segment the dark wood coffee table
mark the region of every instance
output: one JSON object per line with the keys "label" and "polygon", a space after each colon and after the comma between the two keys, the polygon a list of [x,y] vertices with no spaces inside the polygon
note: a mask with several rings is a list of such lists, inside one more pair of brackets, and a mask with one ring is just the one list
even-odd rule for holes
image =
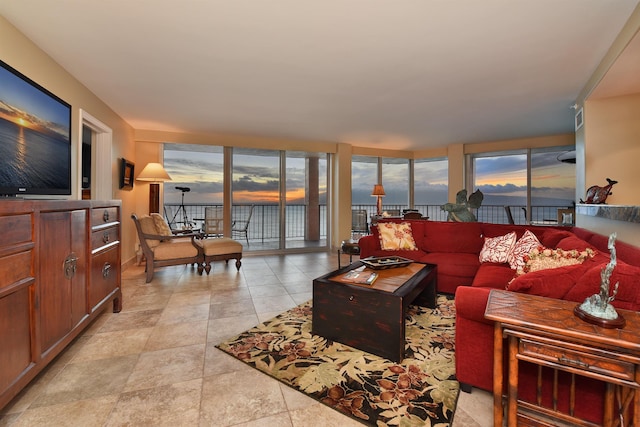
{"label": "dark wood coffee table", "polygon": [[372,285],[348,283],[344,276],[350,271],[363,265],[360,261],[346,267],[317,278],[313,282],[313,302],[312,333],[397,362],[403,361],[405,351],[405,317],[407,308],[411,303],[435,309],[436,301],[436,265],[412,263],[405,267],[375,271],[380,275]]}

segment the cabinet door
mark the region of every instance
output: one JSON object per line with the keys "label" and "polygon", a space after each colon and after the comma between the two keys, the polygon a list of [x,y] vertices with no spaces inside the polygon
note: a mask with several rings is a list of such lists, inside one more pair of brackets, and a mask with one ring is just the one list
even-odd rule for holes
{"label": "cabinet door", "polygon": [[84,315],[86,311],[86,290],[85,286],[86,264],[86,231],[86,210],[50,212],[41,213],[40,227],[39,256],[40,267],[39,278],[40,313],[41,348],[43,355],[73,328]]}

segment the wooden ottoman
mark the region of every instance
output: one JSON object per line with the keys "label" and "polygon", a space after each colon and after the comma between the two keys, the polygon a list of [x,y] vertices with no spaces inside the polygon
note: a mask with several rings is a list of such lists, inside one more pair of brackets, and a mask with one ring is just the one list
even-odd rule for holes
{"label": "wooden ottoman", "polygon": [[229,259],[237,259],[235,264],[238,270],[240,269],[241,265],[242,252],[243,248],[241,244],[230,238],[212,238],[208,239],[196,240],[196,244],[200,245],[203,249],[203,263],[204,269],[208,275],[211,269],[210,262],[215,261],[223,260],[228,264]]}

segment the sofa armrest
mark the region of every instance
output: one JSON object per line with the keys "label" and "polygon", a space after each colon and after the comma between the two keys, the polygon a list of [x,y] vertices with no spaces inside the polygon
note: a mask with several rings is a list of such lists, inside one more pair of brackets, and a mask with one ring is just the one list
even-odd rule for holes
{"label": "sofa armrest", "polygon": [[375,251],[381,250],[379,240],[376,236],[372,235],[367,235],[360,238],[358,242],[358,245],[360,249],[360,258],[365,258],[374,255]]}
{"label": "sofa armrest", "polygon": [[467,319],[493,325],[493,321],[485,319],[484,315],[489,295],[492,288],[464,286],[461,286],[456,289],[455,298],[456,315]]}

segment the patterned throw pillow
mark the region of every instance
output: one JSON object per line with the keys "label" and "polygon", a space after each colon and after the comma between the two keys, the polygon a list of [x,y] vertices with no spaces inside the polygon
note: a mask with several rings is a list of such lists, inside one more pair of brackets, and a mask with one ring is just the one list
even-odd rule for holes
{"label": "patterned throw pillow", "polygon": [[524,258],[533,250],[541,246],[541,244],[537,237],[530,230],[526,230],[522,237],[518,239],[512,250],[508,255],[507,260],[511,268],[515,270],[524,267],[525,263]]}
{"label": "patterned throw pillow", "polygon": [[593,249],[587,248],[582,251],[574,250],[552,249],[539,247],[531,251],[529,255],[525,256],[525,265],[517,269],[515,277],[531,272],[573,265],[581,264],[588,258],[592,258],[597,254]]}
{"label": "patterned throw pillow", "polygon": [[379,235],[380,244],[382,250],[418,250],[412,233],[412,229],[410,223],[404,222],[400,223],[390,222],[381,222],[377,224]]}
{"label": "patterned throw pillow", "polygon": [[502,236],[491,238],[486,238],[482,249],[479,256],[479,262],[507,263],[509,254],[511,253],[515,245],[517,236],[515,231]]}
{"label": "patterned throw pillow", "polygon": [[171,230],[165,219],[159,214],[157,213],[151,213],[151,215],[150,215],[153,219],[155,225],[159,235],[167,236],[171,236],[172,234]]}

